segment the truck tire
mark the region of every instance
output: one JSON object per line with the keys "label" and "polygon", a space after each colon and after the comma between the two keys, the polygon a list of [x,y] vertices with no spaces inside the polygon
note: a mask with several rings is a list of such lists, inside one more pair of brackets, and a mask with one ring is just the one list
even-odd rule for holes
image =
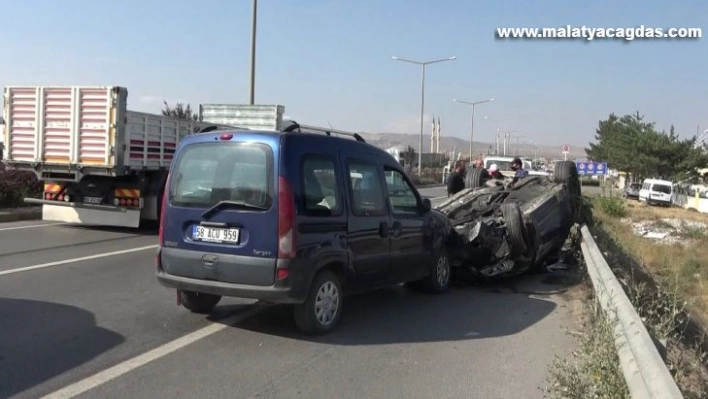
{"label": "truck tire", "polygon": [[478,188],[483,186],[485,182],[491,178],[491,176],[487,170],[483,168],[474,168],[468,170],[466,175],[465,184],[466,188]]}
{"label": "truck tire", "polygon": [[[305,302],[294,306],[294,317],[296,325],[301,332],[312,335],[319,335],[327,333],[335,329],[338,324],[342,311],[343,297],[343,293],[339,279],[335,273],[325,269],[317,274],[311,285],[309,294]],[[333,307],[334,313],[325,318],[326,313],[331,313]],[[325,314],[319,315],[317,314],[323,311]]]}
{"label": "truck tire", "polygon": [[527,252],[529,248],[528,235],[523,216],[518,203],[503,203],[500,208],[503,216],[509,241],[511,251],[513,255],[523,254]]}

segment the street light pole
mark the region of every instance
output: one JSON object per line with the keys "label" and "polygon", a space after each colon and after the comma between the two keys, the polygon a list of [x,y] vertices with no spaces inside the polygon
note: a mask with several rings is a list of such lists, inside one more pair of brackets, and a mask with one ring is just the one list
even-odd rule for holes
{"label": "street light pole", "polygon": [[422,158],[424,134],[424,114],[425,92],[425,84],[426,66],[430,64],[455,60],[457,56],[430,61],[416,61],[393,56],[392,59],[395,60],[420,65],[422,70],[421,79],[421,96],[420,119],[420,133],[418,157],[418,174],[422,175]]}
{"label": "street light pole", "polygon": [[474,125],[475,109],[476,105],[480,104],[494,101],[493,96],[492,98],[485,100],[474,102],[465,101],[461,100],[453,99],[453,102],[462,104],[471,105],[472,109],[471,124],[470,139],[469,148],[470,158],[470,162],[472,162],[473,152]]}
{"label": "street light pole", "polygon": [[257,0],[252,0],[252,22],[251,43],[250,66],[250,85],[249,104],[252,105],[255,103],[255,78],[256,44],[256,35],[257,13]]}
{"label": "street light pole", "polygon": [[425,91],[425,86],[426,64],[423,62],[421,70],[422,70],[421,77],[421,93],[420,116],[420,132],[419,143],[418,166],[418,175],[422,177],[422,158],[424,138],[424,113]]}

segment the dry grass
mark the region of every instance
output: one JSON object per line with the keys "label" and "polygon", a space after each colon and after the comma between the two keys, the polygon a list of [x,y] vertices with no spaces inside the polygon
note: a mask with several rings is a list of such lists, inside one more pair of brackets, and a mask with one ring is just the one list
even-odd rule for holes
{"label": "dry grass", "polygon": [[682,241],[674,244],[659,244],[653,240],[636,235],[627,219],[633,222],[652,221],[659,226],[663,225],[662,219],[668,218],[695,221],[708,224],[708,215],[677,208],[668,208],[652,206],[634,201],[625,201],[625,221],[609,215],[600,207],[596,207],[594,214],[605,230],[621,243],[624,250],[637,261],[642,268],[660,280],[666,286],[674,286],[684,299],[688,301],[688,307],[702,320],[708,320],[708,250],[708,231],[696,228],[684,227]]}
{"label": "dry grass", "polygon": [[691,211],[676,207],[669,207],[650,206],[645,203],[632,200],[625,200],[625,204],[633,219],[637,220],[659,220],[665,218],[673,218],[678,219],[691,220],[708,224],[708,214],[699,213],[694,211]]}
{"label": "dry grass", "polygon": [[686,398],[708,398],[708,357],[704,349],[706,341],[691,319],[706,328],[708,317],[708,293],[705,288],[708,283],[708,251],[703,250],[708,244],[708,233],[705,228],[681,226],[681,235],[676,243],[658,243],[654,240],[636,235],[632,223],[648,222],[657,227],[667,227],[666,219],[702,222],[708,226],[708,215],[701,214],[677,208],[652,207],[633,201],[605,197],[594,200],[594,216],[598,229],[598,237],[604,244],[599,242],[609,263],[622,283],[629,297],[649,330],[655,337],[668,340],[667,365],[679,387]]}
{"label": "dry grass", "polygon": [[628,389],[619,365],[612,324],[598,307],[591,282],[587,278],[574,291],[574,298],[565,298],[572,303],[580,302],[576,309],[578,320],[577,330],[568,332],[578,338],[579,347],[566,357],[556,357],[549,370],[548,384],[546,388],[547,397],[554,399],[619,399],[630,398]]}

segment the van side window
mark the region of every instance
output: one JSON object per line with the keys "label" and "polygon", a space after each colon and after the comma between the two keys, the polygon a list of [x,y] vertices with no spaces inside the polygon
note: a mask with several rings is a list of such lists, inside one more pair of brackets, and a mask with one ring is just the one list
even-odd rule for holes
{"label": "van side window", "polygon": [[357,161],[350,161],[348,164],[352,194],[352,213],[357,216],[382,216],[387,214],[385,199],[377,166]]}
{"label": "van side window", "polygon": [[389,201],[390,201],[393,214],[400,215],[418,215],[419,211],[418,199],[414,191],[401,173],[397,170],[386,167],[385,172]]}
{"label": "van side window", "polygon": [[303,202],[304,208],[306,213],[313,216],[335,216],[341,214],[342,210],[342,200],[339,192],[334,159],[327,156],[319,156],[309,155],[304,157],[301,169],[302,182]]}

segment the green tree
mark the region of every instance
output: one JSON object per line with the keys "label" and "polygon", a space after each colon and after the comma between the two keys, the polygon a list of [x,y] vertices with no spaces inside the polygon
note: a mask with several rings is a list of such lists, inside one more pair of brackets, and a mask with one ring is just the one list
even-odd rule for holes
{"label": "green tree", "polygon": [[696,137],[681,141],[672,124],[669,133],[656,131],[654,123],[645,122],[644,117],[637,114],[619,117],[614,114],[610,114],[607,120],[600,121],[595,136],[596,142],[590,144],[586,151],[589,158],[598,161],[606,161],[613,168],[629,173],[631,178],[638,180],[648,177],[652,177],[681,180],[695,173],[695,169],[708,166],[708,154],[701,148],[695,148]]}
{"label": "green tree", "polygon": [[193,121],[198,121],[198,114],[193,112],[189,104],[185,105],[181,103],[177,103],[174,108],[170,107],[167,101],[163,101],[164,107],[162,111],[162,115],[167,116],[175,117],[181,119]]}

